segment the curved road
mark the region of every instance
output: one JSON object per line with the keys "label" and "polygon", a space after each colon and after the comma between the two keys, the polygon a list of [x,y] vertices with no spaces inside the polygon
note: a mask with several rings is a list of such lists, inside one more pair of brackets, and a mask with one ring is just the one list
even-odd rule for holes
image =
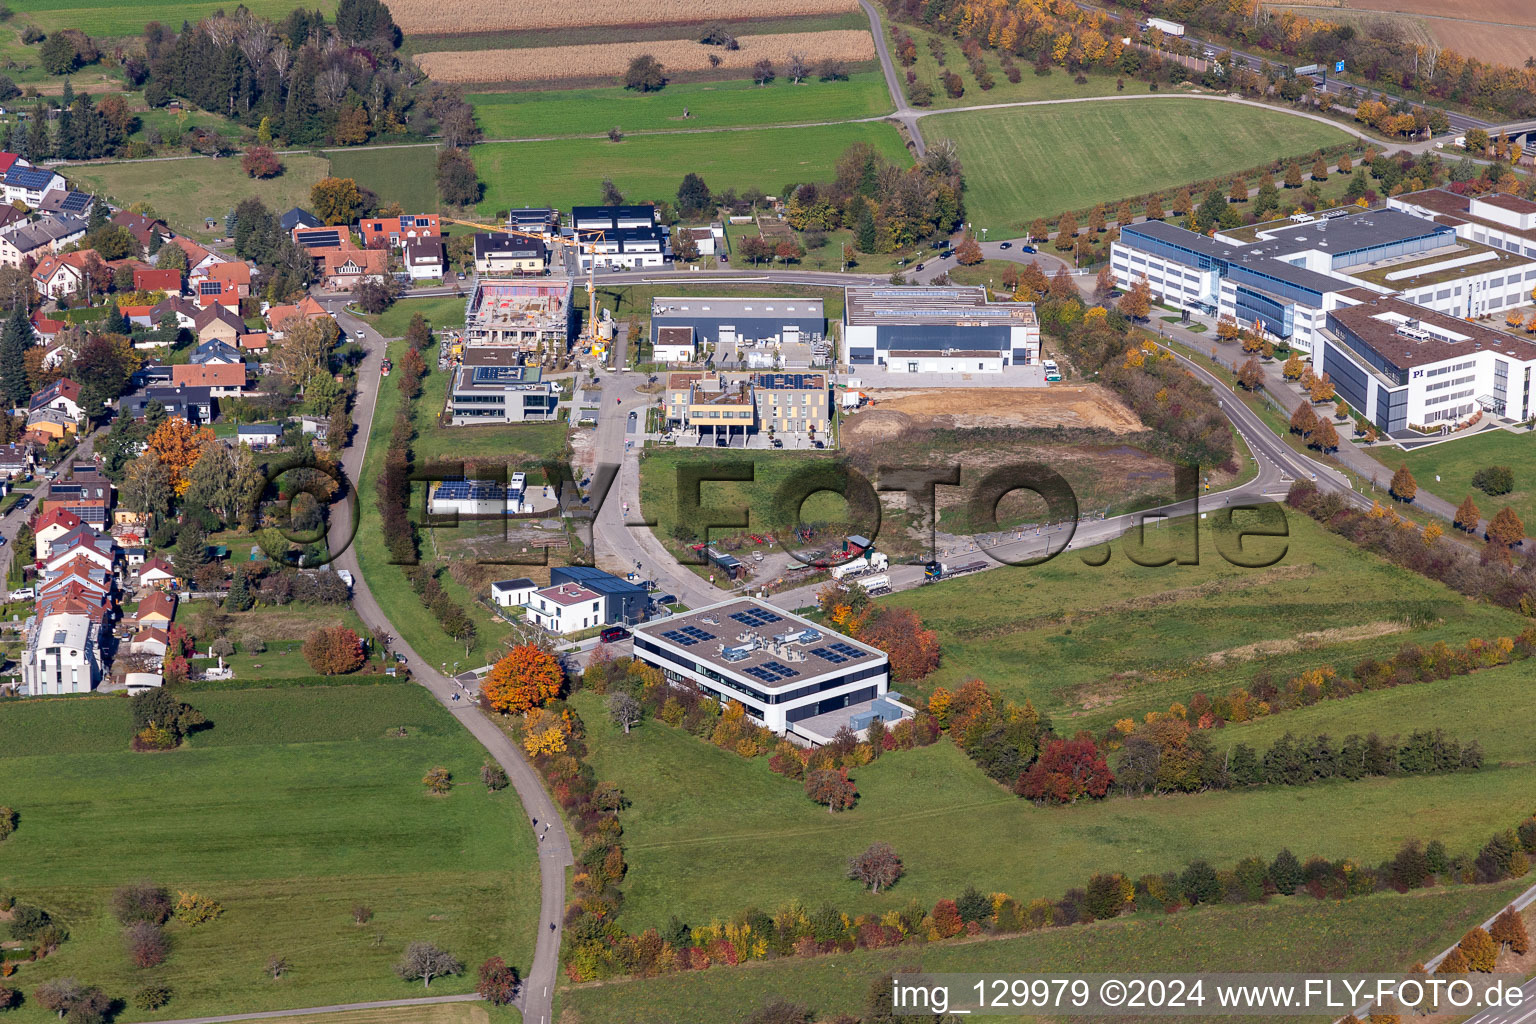
{"label": "curved road", "polygon": [[[567,870],[574,862],[569,839],[556,808],[535,772],[504,732],[488,718],[457,684],[415,652],[399,635],[374,598],[351,545],[350,504],[340,502],[329,533],[334,550],[343,548],[334,565],[354,574],[353,607],[369,628],[396,636],[391,649],[405,655],[415,681],[424,686],[481,743],[506,772],[527,814],[539,823],[535,831],[543,833],[547,822],[554,825],[536,842],[541,879],[541,906],[534,957],[517,1000],[526,1024],[550,1024],[553,991],[556,983]],[[363,343],[365,356],[358,368],[358,389],[354,413],[358,431],[342,455],[342,465],[353,489],[357,492],[380,387],[394,386],[380,374],[384,346],[376,331],[368,330]],[[326,308],[337,313],[340,326],[354,339],[364,324],[344,311],[344,297],[323,298]],[[358,502],[373,500],[373,494],[357,493]]]}

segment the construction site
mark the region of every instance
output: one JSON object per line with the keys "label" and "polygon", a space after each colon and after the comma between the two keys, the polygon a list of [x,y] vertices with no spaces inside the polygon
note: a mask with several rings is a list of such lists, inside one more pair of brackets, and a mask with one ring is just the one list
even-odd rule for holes
{"label": "construction site", "polygon": [[549,278],[540,280],[482,279],[477,282],[466,307],[464,340],[468,346],[506,346],[529,352],[554,350],[563,354],[574,331],[573,284],[569,278]]}

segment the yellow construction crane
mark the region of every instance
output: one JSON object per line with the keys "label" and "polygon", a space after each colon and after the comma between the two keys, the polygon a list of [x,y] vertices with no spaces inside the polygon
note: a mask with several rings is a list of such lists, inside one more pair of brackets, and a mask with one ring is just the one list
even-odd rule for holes
{"label": "yellow construction crane", "polygon": [[[579,253],[584,250],[593,256],[587,271],[586,289],[588,301],[588,312],[584,340],[596,350],[602,347],[596,333],[597,311],[595,304],[595,270],[599,248],[595,242],[586,242],[577,237],[570,241],[560,235],[548,232],[535,232],[441,216],[441,221],[491,232],[541,240],[551,246],[552,250],[560,254],[560,258],[563,264],[563,249],[565,245],[574,245]],[[588,231],[588,235],[595,235],[599,242],[603,237],[601,231]]]}

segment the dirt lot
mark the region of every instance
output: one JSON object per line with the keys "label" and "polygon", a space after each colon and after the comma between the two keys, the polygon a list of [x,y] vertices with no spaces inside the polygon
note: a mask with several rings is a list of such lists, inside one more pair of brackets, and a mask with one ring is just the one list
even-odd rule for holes
{"label": "dirt lot", "polygon": [[1044,389],[998,389],[982,388],[913,390],[887,389],[867,391],[874,403],[844,421],[841,443],[850,449],[879,445],[898,437],[910,429],[949,428],[1043,427],[1100,428],[1124,435],[1145,429],[1135,414],[1104,389],[1096,385],[1058,385]]}

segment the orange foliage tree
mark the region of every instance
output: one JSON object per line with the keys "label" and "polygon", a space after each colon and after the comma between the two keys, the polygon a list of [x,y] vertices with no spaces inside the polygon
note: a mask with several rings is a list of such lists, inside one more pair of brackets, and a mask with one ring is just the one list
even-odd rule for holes
{"label": "orange foliage tree", "polygon": [[857,633],[859,639],[887,653],[892,673],[896,680],[903,683],[920,680],[937,668],[939,661],[939,644],[935,632],[924,627],[919,616],[909,608],[893,606],[881,609],[878,614],[861,625]]}
{"label": "orange foliage tree", "polygon": [[523,714],[546,703],[558,695],[563,681],[563,674],[557,659],[549,652],[531,644],[523,644],[515,647],[495,664],[482,686],[482,693],[492,709],[503,713]]}
{"label": "orange foliage tree", "polygon": [[190,485],[186,474],[197,461],[207,446],[215,441],[213,429],[194,427],[184,419],[169,417],[147,438],[148,451],[153,453],[170,469],[174,493],[178,498],[184,495]]}

